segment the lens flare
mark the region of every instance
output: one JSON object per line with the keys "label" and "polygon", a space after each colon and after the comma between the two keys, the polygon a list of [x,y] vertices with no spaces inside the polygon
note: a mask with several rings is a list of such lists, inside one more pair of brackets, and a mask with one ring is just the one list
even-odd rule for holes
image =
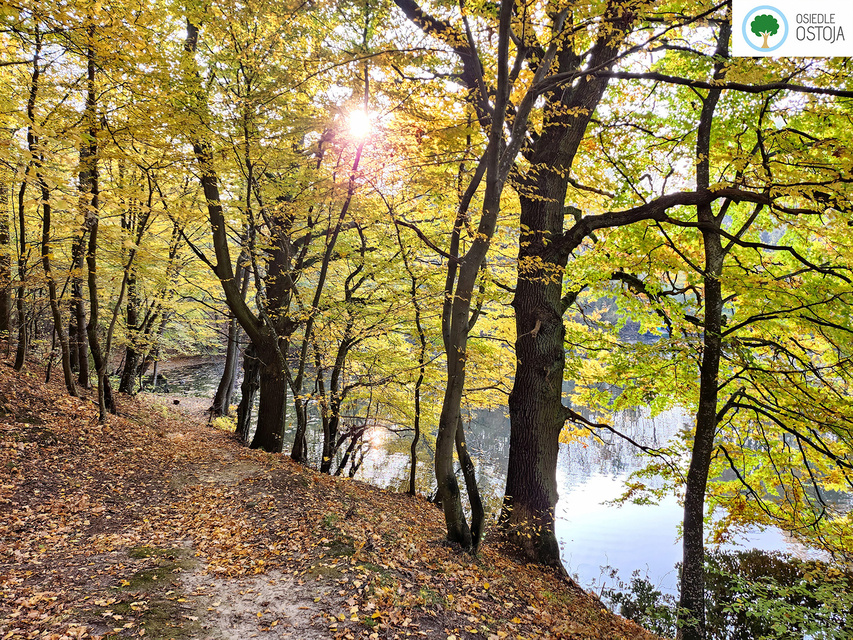
{"label": "lens flare", "polygon": [[355,137],[360,139],[365,137],[369,134],[371,127],[370,119],[368,114],[362,110],[357,110],[350,113],[349,120],[350,133]]}

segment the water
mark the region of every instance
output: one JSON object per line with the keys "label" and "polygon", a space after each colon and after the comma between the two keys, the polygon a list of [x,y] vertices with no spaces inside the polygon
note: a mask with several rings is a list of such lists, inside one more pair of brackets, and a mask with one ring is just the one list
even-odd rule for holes
{"label": "water", "polygon": [[[605,445],[590,436],[572,444],[562,445],[558,462],[558,482],[560,497],[556,512],[556,531],[561,547],[564,565],[586,587],[599,589],[612,581],[604,567],[616,568],[621,579],[626,581],[636,569],[664,592],[676,593],[677,588],[676,563],[681,561],[682,550],[678,531],[684,512],[674,496],[669,495],[655,505],[626,504],[615,506],[606,503],[617,499],[624,493],[629,475],[647,464],[648,458],[622,439],[615,436]],[[617,428],[645,446],[661,447],[677,434],[689,420],[682,410],[674,409],[652,418],[637,412],[625,412],[619,416]],[[753,528],[721,548],[756,548],[767,551],[802,551],[800,546],[784,537],[781,531],[774,529],[762,531]]]}
{"label": "water", "polygon": [[[607,443],[591,436],[561,446],[558,459],[558,488],[560,497],[556,510],[556,530],[564,566],[583,586],[597,590],[613,582],[607,567],[615,569],[622,580],[627,580],[636,569],[662,591],[673,593],[678,589],[675,564],[681,560],[681,546],[678,529],[683,513],[675,497],[669,496],[656,505],[611,505],[606,503],[621,496],[631,473],[643,467],[649,459],[627,442],[614,435]],[[467,416],[466,439],[477,469],[479,486],[491,515],[497,515],[504,486],[509,442],[509,418],[501,411],[473,411]],[[408,488],[410,432],[401,429],[399,433],[384,427],[375,427],[365,435],[365,459],[354,478],[385,488],[402,491]],[[676,435],[690,419],[677,408],[652,418],[637,412],[626,412],[620,415],[616,426],[635,440],[647,446],[660,447]],[[223,369],[222,362],[183,367],[166,373],[171,393],[213,397]],[[723,548],[741,547],[802,553],[802,548],[775,529],[752,529]],[[417,484],[420,493],[431,493],[435,485],[431,465],[433,452],[425,442],[419,448]],[[309,421],[308,447],[313,459],[318,459],[322,444],[317,415]],[[239,401],[239,387],[234,403]]]}

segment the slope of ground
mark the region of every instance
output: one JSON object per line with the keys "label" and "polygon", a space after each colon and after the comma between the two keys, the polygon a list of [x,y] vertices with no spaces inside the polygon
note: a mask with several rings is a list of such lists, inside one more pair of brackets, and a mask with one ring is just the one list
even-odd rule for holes
{"label": "slope of ground", "polygon": [[168,406],[120,396],[120,415],[99,426],[93,400],[67,397],[59,384],[43,385],[43,371],[33,365],[22,375],[0,362],[0,638],[100,638],[113,637],[242,639],[247,638],[434,638],[442,640],[477,638],[654,638],[639,627],[607,612],[595,599],[556,575],[509,560],[497,545],[487,544],[477,559],[444,545],[441,512],[423,499],[385,492],[358,482],[325,476],[292,463],[288,458],[247,450],[226,434]]}

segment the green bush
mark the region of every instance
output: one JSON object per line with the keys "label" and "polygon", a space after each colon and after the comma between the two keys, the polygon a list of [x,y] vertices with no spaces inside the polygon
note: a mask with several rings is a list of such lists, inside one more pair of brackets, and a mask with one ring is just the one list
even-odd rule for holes
{"label": "green bush", "polygon": [[[816,560],[802,560],[783,554],[753,550],[740,552],[707,552],[706,557],[706,614],[708,640],[849,640],[853,637],[853,574]],[[602,598],[611,609],[661,635],[672,637],[676,631],[676,598],[656,589],[646,577],[635,571],[628,585],[617,581],[617,587],[603,590]]]}

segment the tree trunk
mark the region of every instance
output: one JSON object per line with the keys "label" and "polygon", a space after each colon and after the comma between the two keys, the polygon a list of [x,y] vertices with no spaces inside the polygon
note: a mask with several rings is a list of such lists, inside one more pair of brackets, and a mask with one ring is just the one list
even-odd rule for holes
{"label": "tree trunk", "polygon": [[700,367],[700,388],[694,440],[684,497],[683,541],[683,559],[679,608],[682,613],[679,617],[678,640],[705,640],[704,564],[704,501],[712,456],[717,423],[718,377],[722,345],[721,336],[723,304],[719,277],[722,271],[722,250],[720,236],[713,232],[703,232],[706,256],[704,337],[702,359]]}
{"label": "tree trunk", "polygon": [[37,95],[39,74],[38,65],[38,49],[34,61],[31,90],[27,106],[27,113],[29,124],[27,133],[28,149],[30,153],[30,165],[27,172],[31,166],[41,195],[42,215],[41,252],[42,264],[48,288],[49,300],[54,326],[54,335],[60,343],[61,359],[66,388],[70,396],[77,396],[70,360],[69,345],[65,332],[58,299],[56,286],[51,267],[50,231],[52,210],[49,187],[43,175],[43,158],[38,136],[35,130],[35,100]]}
{"label": "tree trunk", "polygon": [[87,282],[89,293],[89,320],[86,327],[89,344],[96,371],[98,387],[99,421],[104,423],[107,412],[116,413],[115,403],[107,374],[107,360],[102,351],[99,335],[99,297],[97,279],[97,257],[99,222],[99,189],[96,96],[95,77],[96,71],[94,45],[95,27],[91,21],[87,28],[88,41],[87,52],[87,81],[86,118],[88,129],[81,153],[80,187],[89,235],[85,259],[88,272]]}
{"label": "tree trunk", "polygon": [[[244,300],[240,287],[240,282],[236,279],[228,244],[227,227],[219,191],[218,176],[213,163],[213,153],[209,142],[202,136],[191,131],[193,151],[200,169],[199,177],[206,201],[216,261],[213,269],[221,284],[228,306],[256,348],[258,356],[265,360],[260,373],[260,401],[256,433],[251,446],[273,452],[281,452],[285,405],[284,403],[285,365],[279,352],[278,334],[273,326],[255,316]],[[198,46],[199,28],[188,18],[184,49],[194,67],[194,55]],[[193,83],[200,83],[200,75],[196,70],[188,80]],[[204,90],[199,86],[195,97],[206,100]]]}
{"label": "tree trunk", "polygon": [[[697,207],[697,220],[704,227],[702,232],[705,256],[703,349],[700,367],[700,384],[694,441],[685,489],[683,531],[683,556],[677,640],[705,640],[706,635],[704,589],[704,501],[716,434],[719,387],[718,379],[722,347],[722,327],[723,299],[721,279],[725,254],[720,233],[721,220],[715,218],[712,207],[708,204]],[[715,110],[722,90],[715,87],[708,91],[704,99],[697,132],[696,155],[696,189],[707,190],[710,185],[710,166],[712,127]],[[728,57],[728,44],[731,31],[731,25],[723,21],[718,35],[714,69],[714,80],[722,80],[725,76],[725,61]]]}
{"label": "tree trunk", "polygon": [[11,280],[12,276],[11,267],[11,240],[9,224],[9,186],[5,180],[5,176],[0,176],[0,339],[11,339],[11,317],[12,312],[11,299]]}
{"label": "tree trunk", "polygon": [[159,371],[159,354],[155,355],[153,363],[152,380],[152,392],[155,393],[157,392],[157,386]]}
{"label": "tree trunk", "polygon": [[308,399],[297,396],[294,401],[294,405],[296,417],[296,428],[290,456],[292,460],[304,465],[307,461],[307,438],[308,416]]}
{"label": "tree trunk", "polygon": [[212,417],[229,415],[230,409],[230,402],[233,392],[236,368],[238,345],[237,341],[238,335],[238,325],[236,319],[231,317],[228,322],[228,327],[226,357],[223,374],[221,378],[214,397],[211,409]]}
{"label": "tree trunk", "polygon": [[139,352],[135,349],[133,345],[129,344],[126,349],[118,392],[128,394],[134,394],[136,390],[136,384],[141,358]]}
{"label": "tree trunk", "polygon": [[[551,245],[564,231],[568,180],[574,160],[593,114],[607,87],[607,78],[581,78],[572,88],[546,94],[545,121],[520,198],[521,211],[517,285],[513,303],[516,325],[516,371],[509,401],[511,432],[506,490],[500,522],[508,537],[532,560],[564,571],[554,530],[554,512],[558,498],[556,476],[560,432],[565,422],[562,394],[565,360],[562,285],[568,259],[568,251],[553,251]],[[634,17],[612,2],[608,7],[598,40],[589,57],[588,66],[607,69],[612,63]],[[573,71],[584,59],[567,47],[557,55],[560,73]]]}
{"label": "tree trunk", "polygon": [[455,435],[455,447],[465,482],[471,510],[471,536],[472,552],[477,553],[482,538],[485,519],[485,512],[476,479],[475,467],[468,451],[465,439],[463,422],[460,416]]}
{"label": "tree trunk", "polygon": [[138,294],[136,272],[131,267],[127,279],[127,287],[128,297],[126,309],[126,326],[128,339],[119,387],[119,392],[129,394],[134,393],[138,367],[139,367],[140,355],[137,349],[140,334],[139,317],[140,302]]}
{"label": "tree trunk", "polygon": [[[229,415],[231,400],[233,396],[237,362],[239,351],[239,334],[240,326],[235,316],[231,314],[228,329],[226,353],[226,359],[223,374],[214,397],[211,409],[212,416]],[[240,291],[244,301],[248,290],[250,269],[243,267],[239,259],[234,277],[241,281]],[[244,232],[245,239],[249,232]]]}
{"label": "tree trunk", "polygon": [[[106,372],[107,363],[101,349],[99,334],[99,297],[97,287],[97,244],[99,223],[96,217],[90,229],[88,247],[86,257],[87,266],[89,271],[88,280],[90,311],[89,320],[86,327],[89,345],[96,371],[97,379],[99,414],[99,421],[103,423],[106,419],[107,412],[115,414],[116,408],[109,379]],[[97,191],[93,192],[92,207],[97,211]],[[96,176],[93,183],[97,184]]]}
{"label": "tree trunk", "polygon": [[[19,282],[16,294],[16,300],[18,331],[18,337],[14,367],[15,371],[21,371],[25,364],[28,352],[30,339],[25,311],[25,303],[26,291],[25,281],[28,269],[28,252],[26,240],[25,197],[35,158],[31,157],[26,166],[23,179],[18,194],[18,238],[19,242],[18,269],[18,278]],[[40,29],[36,25],[35,36],[35,51],[33,56],[31,78],[27,103],[27,113],[29,122],[27,130],[28,147],[31,151],[35,148],[34,113],[41,71],[39,67],[40,55],[42,47],[42,35]]]}
{"label": "tree trunk", "polygon": [[271,356],[272,363],[262,365],[260,371],[260,399],[257,426],[250,448],[263,450],[272,453],[280,453],[283,448],[283,435],[287,381],[277,356],[274,352]]}
{"label": "tree trunk", "polygon": [[[77,381],[79,386],[86,389],[90,388],[90,379],[88,353],[88,342],[86,332],[86,313],[83,295],[83,281],[81,275],[85,269],[85,244],[86,240],[85,213],[83,225],[74,238],[71,250],[71,264],[72,268],[71,285],[71,303],[69,327],[69,344],[72,368],[78,374]],[[81,164],[83,159],[81,149]]]}
{"label": "tree trunk", "polygon": [[[559,548],[554,531],[554,512],[558,498],[556,475],[556,466],[559,449],[559,436],[565,421],[562,402],[563,371],[565,364],[564,337],[565,331],[562,319],[561,279],[542,273],[545,268],[529,274],[521,266],[514,301],[517,334],[516,345],[517,366],[513,387],[509,397],[511,428],[509,461],[501,524],[511,542],[520,547],[528,558],[546,565],[562,569]],[[522,229],[532,216],[531,211],[545,209],[544,203],[523,201]],[[545,227],[562,230],[562,215],[557,215],[547,225],[540,219],[527,228],[538,229]],[[521,237],[521,262],[537,252],[533,242]]]}
{"label": "tree trunk", "polygon": [[237,411],[237,420],[236,435],[241,442],[247,443],[250,430],[255,396],[259,387],[260,360],[256,357],[254,344],[250,343],[245,349],[243,363],[243,380],[241,386],[241,399]]}
{"label": "tree trunk", "polygon": [[77,397],[77,392],[70,363],[69,343],[64,328],[57,294],[56,285],[52,272],[50,258],[51,254],[50,243],[51,209],[49,190],[47,184],[39,173],[37,167],[36,176],[40,186],[43,212],[42,239],[42,263],[48,287],[49,299],[54,325],[54,333],[60,344],[61,360],[65,384],[69,395]]}
{"label": "tree trunk", "polygon": [[[414,433],[410,448],[409,483],[408,494],[414,496],[416,493],[417,449],[421,435],[421,429],[420,425],[421,415],[421,389],[425,374],[425,345],[422,341],[419,357],[419,373],[413,393],[414,395],[414,420],[413,425]],[[420,333],[421,339],[424,339],[423,333]]]}
{"label": "tree trunk", "polygon": [[[367,421],[363,426],[354,428],[346,435],[342,436],[339,440],[339,447],[348,438],[350,442],[346,449],[334,474],[336,476],[340,476],[350,462],[351,456],[355,464],[355,459],[354,452],[361,442],[364,434],[367,428]],[[355,472],[353,471],[348,477],[353,477]]]}
{"label": "tree trunk", "polygon": [[[25,364],[29,348],[29,342],[28,321],[25,310],[25,300],[26,294],[25,279],[27,271],[27,260],[23,251],[18,259],[18,274],[19,282],[16,292],[17,334],[16,356],[13,368],[17,371],[21,371]],[[19,230],[19,234],[21,238],[21,245],[25,246],[24,226],[22,225]]]}
{"label": "tree trunk", "polygon": [[[549,250],[550,242],[563,233],[567,178],[575,152],[583,137],[589,118],[577,121],[573,131],[554,126],[546,130],[547,135],[536,157],[538,169],[532,188],[537,197],[521,197],[520,237],[518,256],[518,278],[513,303],[516,327],[516,372],[509,400],[511,431],[506,489],[500,522],[509,540],[521,548],[527,557],[537,562],[563,570],[554,529],[554,512],[558,498],[556,472],[560,433],[565,422],[562,400],[562,392],[565,357],[562,291],[562,278],[568,257],[565,252],[554,256]],[[597,103],[605,88],[596,85],[585,98],[585,102]]]}

